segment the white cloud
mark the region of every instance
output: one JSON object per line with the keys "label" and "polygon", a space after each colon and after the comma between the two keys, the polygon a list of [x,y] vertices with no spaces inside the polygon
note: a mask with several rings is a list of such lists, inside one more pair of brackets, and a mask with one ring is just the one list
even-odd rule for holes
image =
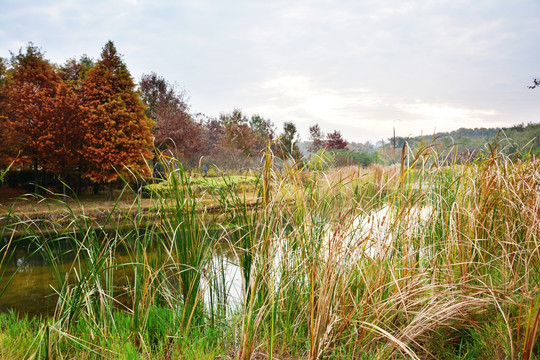
{"label": "white cloud", "polygon": [[36,0],[2,1],[0,43],[0,56],[5,57],[29,41],[43,48],[48,58],[58,63],[85,53],[97,58],[106,40],[113,40],[135,78],[152,70],[190,91],[194,111],[214,115],[239,107],[272,119],[279,125],[284,121],[295,121],[300,129],[316,122],[326,129],[343,129],[344,135],[353,141],[388,137],[394,125],[405,134],[432,131],[434,127],[492,126],[537,121],[538,95],[525,87],[535,78],[540,77],[538,70],[540,23],[536,16],[540,10],[540,3],[536,0],[509,2],[502,0],[476,1],[456,0],[396,1],[392,0],[275,0],[265,1],[233,0],[225,2],[216,0],[104,0],[86,1],[60,0],[49,4]]}
{"label": "white cloud", "polygon": [[[258,113],[275,121],[279,126],[286,121],[291,121],[297,124],[303,138],[307,139],[307,128],[317,122],[326,131],[347,129],[345,136],[354,141],[367,140],[368,135],[374,135],[379,139],[382,132],[391,131],[392,121],[384,117],[380,118],[380,114],[392,107],[387,94],[379,94],[367,88],[335,88],[321,85],[317,80],[303,75],[291,74],[278,77],[261,83],[245,92],[244,96],[248,97],[252,105],[243,109],[249,112]],[[388,126],[378,134],[374,131],[373,120],[379,117],[379,128],[384,121]]]}
{"label": "white cloud", "polygon": [[443,121],[455,120],[462,121],[477,121],[482,118],[488,116],[497,115],[497,111],[493,109],[469,109],[461,107],[458,107],[446,104],[431,104],[418,101],[411,104],[402,104],[397,107],[408,113],[422,116],[428,118],[437,119]]}
{"label": "white cloud", "polygon": [[304,122],[325,120],[340,124],[349,123],[362,117],[362,110],[368,110],[382,105],[384,96],[374,93],[368,89],[355,88],[349,89],[342,89],[325,87],[317,83],[317,81],[309,77],[298,75],[285,75],[260,84],[260,88],[263,92],[261,99],[269,97],[273,99],[277,99],[279,104],[289,104],[280,111],[291,113],[304,114]]}
{"label": "white cloud", "polygon": [[499,119],[500,112],[493,108],[469,108],[458,104],[442,103],[434,103],[423,100],[407,99],[407,96],[399,96],[366,88],[335,88],[323,86],[314,79],[306,76],[292,74],[278,77],[264,82],[246,92],[246,97],[252,105],[244,109],[249,112],[258,113],[280,122],[294,121],[303,132],[303,138],[307,139],[307,128],[318,122],[324,130],[345,129],[344,136],[352,141],[364,141],[368,139],[379,139],[389,137],[395,127],[398,134],[405,136],[436,131],[448,131],[461,127],[483,127],[504,126],[504,122]]}

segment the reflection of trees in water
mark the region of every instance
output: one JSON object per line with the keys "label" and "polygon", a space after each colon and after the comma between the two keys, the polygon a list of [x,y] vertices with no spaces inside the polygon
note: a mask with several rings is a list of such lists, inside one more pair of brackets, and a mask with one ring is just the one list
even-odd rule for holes
{"label": "reflection of trees in water", "polygon": [[[39,239],[32,241],[25,239],[20,239],[12,243],[1,270],[6,272],[0,279],[0,290],[10,280],[9,286],[0,298],[0,312],[7,311],[11,309],[32,315],[38,315],[53,312],[57,299],[54,288],[56,285],[49,268],[49,261],[40,248],[44,241],[48,241],[47,245],[58,258],[63,274],[69,274],[69,284],[76,284],[74,266],[78,269],[86,267],[85,252],[77,252],[73,242],[67,239],[53,240],[45,240]],[[214,257],[209,267],[203,272],[203,281],[206,286],[205,301],[210,304],[210,296],[214,297],[212,301],[215,306],[217,300],[225,304],[241,300],[242,279],[238,269],[236,255],[228,243],[214,245]],[[130,306],[133,299],[131,292],[134,275],[132,266],[122,266],[133,262],[124,246],[119,246],[114,249],[115,262],[117,266],[114,275],[114,296],[117,301],[125,306]],[[176,267],[172,264],[164,267],[166,282],[169,291],[179,288],[179,280]],[[217,281],[222,283],[218,285],[223,291],[217,298],[215,293],[211,295],[208,291],[210,283],[215,287]],[[219,238],[219,234],[210,234],[211,242]],[[0,243],[0,249],[5,248],[8,242],[3,239]],[[0,257],[5,254],[0,250]]]}
{"label": "reflection of trees in water", "polygon": [[[23,264],[26,266],[47,266],[48,262],[45,256],[40,251],[39,244],[30,242],[25,240],[26,241],[15,242],[15,245],[12,244],[6,255],[6,260],[10,260],[4,263],[9,266],[22,266]],[[67,241],[54,241],[49,244],[49,246],[57,256],[61,257],[65,261],[73,260],[75,255],[73,251],[69,251],[73,249]],[[0,256],[3,256],[4,252],[0,250]]]}

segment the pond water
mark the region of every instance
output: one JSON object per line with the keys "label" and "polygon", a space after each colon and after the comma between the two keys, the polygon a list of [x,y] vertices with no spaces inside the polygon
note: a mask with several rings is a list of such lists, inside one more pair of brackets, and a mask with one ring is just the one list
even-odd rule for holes
{"label": "pond water", "polygon": [[4,312],[12,309],[18,312],[33,314],[49,313],[53,311],[56,304],[57,296],[52,296],[53,292],[51,286],[53,280],[46,263],[43,258],[37,256],[29,257],[30,253],[22,247],[16,249],[12,257],[8,263],[4,263],[2,271],[2,279],[0,279],[0,291],[5,290],[0,299],[0,311]]}
{"label": "pond water", "polygon": [[[0,271],[0,293],[9,282],[5,291],[0,297],[0,313],[12,309],[20,313],[34,314],[50,314],[54,311],[57,301],[54,289],[56,284],[46,257],[38,249],[38,245],[28,241],[17,241],[14,247],[12,243],[9,252],[1,251],[9,242],[4,238],[0,243],[0,262],[5,254],[5,259]],[[348,248],[346,254],[355,259],[391,257],[396,236],[406,236],[411,239],[415,233],[421,233],[424,226],[433,217],[434,209],[428,206],[420,208],[416,207],[397,213],[394,208],[384,207],[370,212],[360,214],[351,225],[351,230],[347,235],[347,241],[339,243]],[[239,261],[232,245],[226,243],[220,244],[217,239],[220,235],[207,239],[211,243],[212,257],[203,273],[201,286],[204,291],[204,304],[212,303],[210,287],[219,288],[227,296],[227,306],[235,306],[241,302],[243,292],[242,275],[238,265]],[[116,268],[114,275],[115,298],[129,306],[129,299],[120,295],[126,291],[126,284],[131,283],[133,278],[133,266],[119,266],[133,261],[125,247],[117,246],[114,253]],[[75,251],[68,241],[53,241],[55,254],[62,254],[59,271],[63,274],[70,273],[73,281],[74,272],[70,271],[75,259]],[[276,252],[273,266],[277,269],[277,265],[285,255]],[[327,228],[325,238],[327,246],[334,232]],[[426,250],[421,247],[418,251],[421,257],[426,256]],[[146,255],[155,256],[149,249]],[[79,266],[84,267],[84,260],[82,260]],[[217,280],[222,282],[216,285]]]}
{"label": "pond water", "polygon": [[[387,256],[392,252],[392,248],[396,239],[396,234],[400,237],[411,237],[416,233],[421,233],[423,227],[433,219],[434,213],[434,209],[430,206],[414,207],[404,210],[398,211],[394,208],[384,206],[374,211],[370,211],[355,219],[352,225],[353,231],[351,238],[352,242],[365,239],[365,246],[361,247],[362,253],[371,258],[378,258],[382,256]],[[422,256],[425,255],[426,249],[424,248],[419,250]]]}
{"label": "pond water", "polygon": [[[28,241],[13,241],[10,246],[9,251],[0,251],[0,262],[4,258],[0,271],[0,312],[7,312],[13,310],[21,314],[36,315],[53,314],[58,298],[55,291],[56,283],[49,264],[48,258],[39,250],[37,245]],[[214,266],[214,271],[219,270],[223,275],[222,280],[230,298],[237,302],[242,298],[242,278],[235,255],[227,245],[212,246],[214,252],[210,266]],[[60,270],[62,274],[70,273],[71,283],[75,273],[71,270],[76,256],[71,245],[66,241],[54,241],[55,254],[62,254],[62,260],[60,264]],[[114,280],[115,287],[120,290],[125,288],[126,283],[133,280],[133,268],[129,266],[118,266],[115,271]],[[128,264],[133,261],[124,247],[117,247],[114,255],[117,265]],[[6,249],[9,241],[5,239],[0,241],[0,250]],[[209,279],[202,278],[201,286],[208,290]],[[121,296],[116,298],[127,305],[129,299]],[[210,291],[206,290],[205,295],[205,302],[209,302]],[[81,260],[80,266],[85,267],[85,260]]]}

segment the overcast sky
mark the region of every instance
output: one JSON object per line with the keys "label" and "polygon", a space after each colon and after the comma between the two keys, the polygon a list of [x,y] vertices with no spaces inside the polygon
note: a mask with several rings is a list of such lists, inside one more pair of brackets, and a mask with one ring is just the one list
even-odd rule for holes
{"label": "overcast sky", "polygon": [[272,120],[281,129],[284,121],[293,121],[297,126],[303,140],[307,140],[307,128],[317,122],[325,133],[339,129],[347,140],[361,142],[391,137],[394,127],[397,135],[406,136],[453,130],[463,127],[494,127],[539,121],[540,90],[528,89],[534,78],[540,78],[540,0],[425,0],[409,1],[387,0],[266,0],[88,0],[0,0],[0,57],[8,58],[30,41],[42,48],[49,60],[58,64],[85,54],[97,60],[107,40],[113,40],[137,83],[143,73],[155,72],[188,92],[192,112],[214,116],[239,108],[249,115],[255,113]]}

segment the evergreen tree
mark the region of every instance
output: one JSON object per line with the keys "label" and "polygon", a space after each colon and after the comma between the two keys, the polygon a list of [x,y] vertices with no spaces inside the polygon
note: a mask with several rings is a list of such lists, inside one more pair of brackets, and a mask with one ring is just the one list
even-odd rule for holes
{"label": "evergreen tree", "polygon": [[278,155],[283,159],[291,158],[298,162],[302,156],[298,147],[298,142],[299,140],[296,127],[293,122],[285,122],[284,125],[283,132],[280,137]]}
{"label": "evergreen tree", "polygon": [[[111,184],[122,173],[126,173],[130,170],[145,175],[150,175],[145,161],[151,158],[152,134],[153,122],[144,114],[145,108],[138,94],[135,90],[135,84],[126,66],[123,62],[111,40],[104,47],[100,58],[92,69],[87,72],[82,84],[82,90],[85,104],[88,114],[85,121],[86,132],[83,151],[89,163],[85,176],[96,182]],[[112,189],[109,185],[109,196],[112,196]]]}

